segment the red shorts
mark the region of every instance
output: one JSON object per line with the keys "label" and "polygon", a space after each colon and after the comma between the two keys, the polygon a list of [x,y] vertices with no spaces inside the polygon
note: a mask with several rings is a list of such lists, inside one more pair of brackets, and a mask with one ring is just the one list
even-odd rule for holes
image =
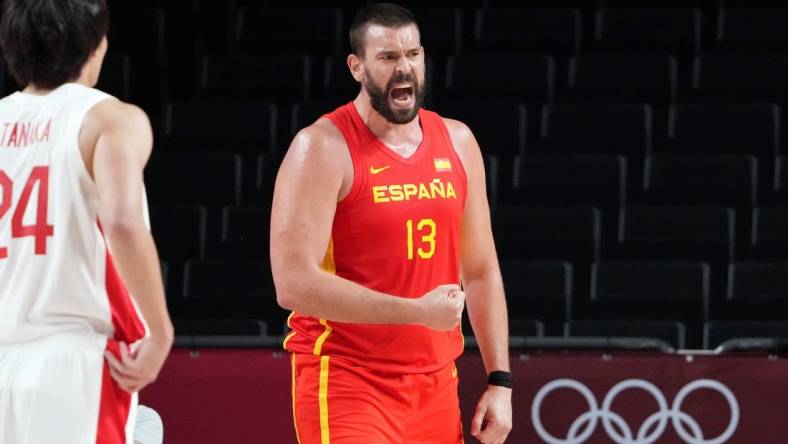
{"label": "red shorts", "polygon": [[389,374],[369,370],[337,357],[291,354],[294,423],[299,444],[459,444],[463,442],[456,367],[451,365],[442,370],[427,374]]}

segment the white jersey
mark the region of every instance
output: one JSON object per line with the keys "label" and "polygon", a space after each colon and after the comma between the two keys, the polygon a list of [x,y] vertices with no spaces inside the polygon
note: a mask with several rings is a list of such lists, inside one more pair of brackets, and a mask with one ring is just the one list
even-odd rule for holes
{"label": "white jersey", "polygon": [[0,345],[37,339],[63,332],[88,332],[131,343],[144,336],[144,324],[116,271],[98,220],[98,195],[96,186],[85,165],[79,148],[79,135],[85,115],[97,102],[114,99],[106,93],[70,82],[42,96],[18,92],[0,100]]}

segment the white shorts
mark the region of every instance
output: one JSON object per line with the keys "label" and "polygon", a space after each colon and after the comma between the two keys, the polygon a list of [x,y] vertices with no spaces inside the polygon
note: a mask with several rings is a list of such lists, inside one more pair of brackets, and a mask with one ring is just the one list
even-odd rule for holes
{"label": "white shorts", "polygon": [[0,444],[132,444],[137,397],[121,390],[109,375],[103,354],[105,350],[117,345],[105,337],[94,334],[74,333],[63,333],[33,341],[15,344],[0,344]]}

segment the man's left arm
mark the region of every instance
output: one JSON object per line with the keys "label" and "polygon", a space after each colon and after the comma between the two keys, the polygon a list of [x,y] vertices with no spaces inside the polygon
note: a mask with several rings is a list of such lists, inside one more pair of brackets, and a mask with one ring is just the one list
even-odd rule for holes
{"label": "man's left arm", "polygon": [[[491,228],[489,205],[487,200],[484,164],[478,143],[469,128],[461,122],[445,119],[454,146],[463,163],[467,177],[467,190],[466,203],[462,219],[461,244],[462,279],[470,321],[481,352],[487,375],[494,371],[510,372],[508,344],[508,322],[506,301]],[[484,444],[500,444],[504,442],[512,426],[511,389],[496,385],[488,385],[477,406],[471,425],[471,434]]]}

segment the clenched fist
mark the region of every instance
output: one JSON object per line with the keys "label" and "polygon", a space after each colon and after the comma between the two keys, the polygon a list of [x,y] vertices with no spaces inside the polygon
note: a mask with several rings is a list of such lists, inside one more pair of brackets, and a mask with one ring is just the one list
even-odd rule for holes
{"label": "clenched fist", "polygon": [[447,331],[454,329],[460,321],[465,302],[465,294],[458,285],[452,284],[450,285],[441,285],[417,299],[419,310],[419,324],[423,325],[434,330]]}

